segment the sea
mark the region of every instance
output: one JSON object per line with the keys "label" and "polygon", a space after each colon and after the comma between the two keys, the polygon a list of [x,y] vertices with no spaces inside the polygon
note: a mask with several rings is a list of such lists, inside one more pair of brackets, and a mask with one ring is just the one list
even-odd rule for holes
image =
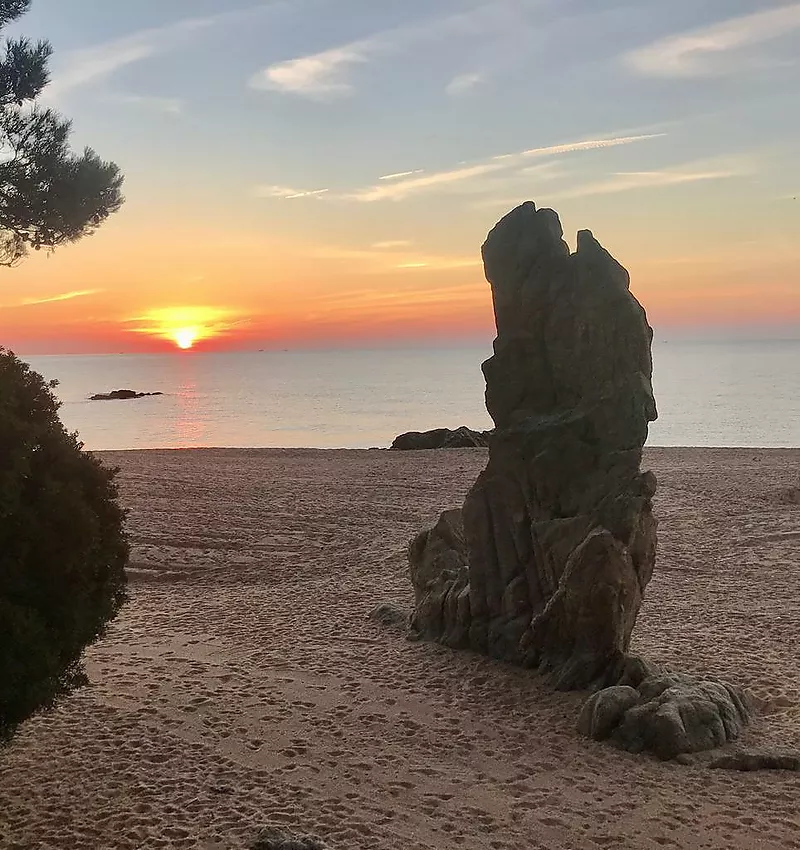
{"label": "sea", "polygon": [[[203,447],[284,447],[351,448],[388,447],[396,435],[406,431],[465,425],[479,430],[493,427],[484,405],[484,383],[480,365],[491,353],[490,345],[456,348],[212,353],[40,356],[22,357],[47,379],[57,379],[62,419],[68,429],[77,431],[88,450]],[[654,386],[660,418],[650,426],[649,446],[800,447],[800,340],[691,342],[662,340],[653,344]],[[164,394],[127,401],[89,401],[92,394],[122,388]]]}

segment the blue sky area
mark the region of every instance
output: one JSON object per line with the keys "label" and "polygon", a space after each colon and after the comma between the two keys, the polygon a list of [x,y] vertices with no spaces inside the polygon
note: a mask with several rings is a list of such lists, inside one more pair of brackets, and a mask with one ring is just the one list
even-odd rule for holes
{"label": "blue sky area", "polygon": [[[275,298],[258,301],[253,277],[198,273],[217,282],[199,290],[205,304],[224,296],[254,314],[303,290],[304,282],[331,273],[331,296],[343,291],[344,264],[372,288],[407,293],[409,309],[431,288],[484,285],[474,266],[484,234],[504,212],[526,198],[559,210],[570,243],[577,229],[588,226],[634,274],[635,290],[665,323],[712,321],[719,303],[721,321],[799,325],[800,194],[800,3],[747,0],[491,0],[288,0],[249,4],[214,0],[70,0],[34,0],[32,11],[9,31],[49,39],[55,49],[46,101],[74,119],[75,140],[120,163],[126,173],[127,206],[95,241],[97,261],[127,238],[158,253],[174,231],[219,241],[219,251],[263,270],[259,285]],[[70,261],[69,287],[93,256],[81,245]],[[413,284],[403,275],[385,278],[388,269],[417,273]],[[56,282],[63,276],[55,256],[49,268]],[[19,283],[29,286],[37,265]],[[265,254],[255,249],[260,234]]]}

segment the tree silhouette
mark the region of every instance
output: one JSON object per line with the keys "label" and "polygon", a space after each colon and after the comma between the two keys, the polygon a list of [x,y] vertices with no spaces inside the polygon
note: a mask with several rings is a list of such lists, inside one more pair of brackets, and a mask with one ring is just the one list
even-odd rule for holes
{"label": "tree silhouette", "polygon": [[[0,348],[0,743],[9,740],[20,723],[86,682],[82,659],[84,648],[99,638],[125,601],[125,572],[129,551],[114,471],[85,451],[76,434],[67,433],[60,421],[53,386],[12,354]],[[14,265],[30,248],[50,250],[91,233],[122,204],[120,189],[123,177],[116,165],[104,162],[89,148],[79,157],[68,148],[70,125],[51,110],[37,108],[33,102],[48,82],[47,64],[51,51],[49,43],[9,39],[0,63],[0,265]],[[0,0],[0,30],[28,10],[31,0]]]}
{"label": "tree silhouette", "polygon": [[[121,189],[123,178],[117,164],[103,161],[90,147],[78,156],[67,145],[72,125],[54,111],[36,106],[35,101],[49,81],[48,64],[53,49],[45,40],[35,44],[26,38],[8,39],[0,65],[0,265],[12,266],[23,258],[29,250],[52,249],[90,234],[123,204]],[[0,32],[29,9],[31,0],[0,0]]]}

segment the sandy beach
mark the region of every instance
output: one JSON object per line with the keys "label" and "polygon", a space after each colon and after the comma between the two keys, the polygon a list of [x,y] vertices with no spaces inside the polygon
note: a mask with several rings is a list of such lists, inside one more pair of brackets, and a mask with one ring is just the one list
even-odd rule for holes
{"label": "sandy beach", "polygon": [[[553,694],[534,674],[465,653],[407,641],[400,632],[380,627],[366,617],[378,602],[412,603],[404,552],[409,538],[448,507],[458,505],[487,458],[483,449],[422,452],[276,450],[195,450],[106,453],[104,459],[119,466],[132,543],[129,603],[105,640],[87,654],[92,686],[23,726],[12,746],[0,753],[0,847],[21,849],[183,848],[244,849],[262,825],[318,834],[334,850],[484,850],[634,848],[800,848],[800,773],[741,774],[655,761],[580,739],[574,729],[582,694]],[[800,449],[652,449],[644,461],[658,475],[659,559],[634,636],[634,651],[685,672],[706,672],[735,680],[756,695],[763,710],[743,741],[748,746],[800,750]]]}

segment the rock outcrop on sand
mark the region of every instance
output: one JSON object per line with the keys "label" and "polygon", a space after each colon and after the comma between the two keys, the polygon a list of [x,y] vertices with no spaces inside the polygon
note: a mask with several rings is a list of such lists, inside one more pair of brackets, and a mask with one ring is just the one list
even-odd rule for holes
{"label": "rock outcrop on sand", "polygon": [[651,510],[656,477],[639,469],[649,421],[657,418],[651,383],[651,332],[644,311],[629,290],[629,274],[586,230],[579,233],[576,253],[569,253],[556,212],[527,203],[510,212],[492,231],[482,249],[486,274],[492,288],[497,330],[493,356],[484,365],[487,407],[496,424],[488,465],[468,494],[463,510],[463,538],[449,548],[436,529],[411,544],[409,562],[418,600],[412,623],[419,635],[457,647],[467,647],[548,673],[558,688],[579,688],[617,683],[625,676],[630,635],[656,558],[656,523]]}
{"label": "rock outcrop on sand", "polygon": [[493,356],[483,364],[487,408],[496,425],[490,442],[488,464],[468,494],[463,509],[444,512],[435,526],[416,537],[409,546],[410,573],[415,593],[415,608],[410,621],[412,636],[437,641],[454,648],[468,648],[540,671],[559,689],[593,689],[578,726],[585,735],[637,752],[648,750],[665,759],[718,747],[736,738],[750,717],[751,707],[740,690],[726,684],[669,674],[628,653],[633,628],[655,565],[657,534],[651,503],[657,487],[654,474],[639,469],[649,424],[658,415],[652,389],[651,332],[644,310],[629,290],[629,274],[587,230],[578,233],[576,253],[569,253],[556,212],[526,203],[512,211],[493,228],[482,250],[486,276],[491,285],[497,329]]}
{"label": "rock outcrop on sand", "polygon": [[681,674],[664,673],[644,679],[637,689],[625,686],[610,687],[593,694],[585,704],[578,721],[578,731],[596,740],[608,740],[620,748],[633,752],[649,751],[666,760],[677,756],[718,748],[737,738],[751,718],[752,706],[739,689],[726,683],[713,681],[699,681]]}
{"label": "rock outcrop on sand", "polygon": [[139,392],[128,389],[120,389],[105,393],[98,393],[91,396],[89,400],[127,400],[153,396],[162,396],[163,392]]}
{"label": "rock outcrop on sand", "polygon": [[423,432],[407,432],[396,437],[391,446],[391,450],[420,450],[444,448],[461,448],[488,447],[491,431],[476,431],[463,426],[452,430],[445,428],[435,429]]}

